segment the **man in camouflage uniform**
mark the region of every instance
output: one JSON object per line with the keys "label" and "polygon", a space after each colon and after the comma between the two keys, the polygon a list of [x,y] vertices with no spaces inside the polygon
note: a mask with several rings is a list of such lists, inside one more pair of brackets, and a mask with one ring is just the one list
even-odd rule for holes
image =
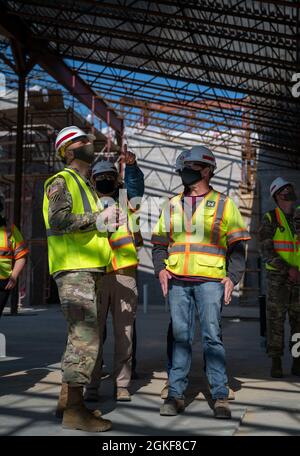
{"label": "man in camouflage uniform", "polygon": [[[94,432],[106,431],[111,428],[111,422],[100,417],[101,411],[92,412],[85,407],[83,400],[83,387],[89,383],[95,364],[102,338],[99,314],[101,278],[110,259],[111,253],[106,231],[98,233],[95,225],[103,227],[108,217],[116,220],[118,211],[114,206],[99,213],[98,197],[88,177],[91,164],[94,158],[93,146],[88,135],[76,127],[67,127],[59,133],[56,142],[56,151],[66,165],[65,169],[45,182],[44,217],[48,236],[49,266],[57,285],[62,309],[68,324],[68,342],[62,360],[63,382],[56,416],[63,415],[63,427]],[[75,209],[82,204],[83,210]],[[93,246],[99,246],[99,253]],[[65,243],[61,244],[63,238]]]}
{"label": "man in camouflage uniform", "polygon": [[[291,336],[296,333],[300,333],[300,307],[299,294],[300,286],[299,259],[294,214],[294,204],[296,196],[293,186],[282,178],[277,178],[271,183],[270,192],[275,201],[277,208],[265,214],[258,232],[262,256],[266,266],[267,276],[267,354],[272,358],[271,377],[278,378],[283,376],[281,360],[284,350],[284,321],[288,312],[291,331]],[[300,358],[294,358],[292,366],[292,374],[300,376]],[[289,347],[292,349],[292,339]]]}

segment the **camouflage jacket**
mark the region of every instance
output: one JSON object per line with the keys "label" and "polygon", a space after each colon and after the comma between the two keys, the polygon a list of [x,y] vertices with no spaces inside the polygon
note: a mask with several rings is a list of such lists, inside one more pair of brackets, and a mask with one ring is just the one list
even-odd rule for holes
{"label": "camouflage jacket", "polygon": [[[98,213],[87,213],[80,215],[72,214],[72,197],[68,189],[64,178],[59,176],[50,183],[46,190],[46,193],[49,200],[49,207],[48,212],[49,222],[51,229],[66,232],[73,232],[81,230],[90,229],[97,226],[95,224]],[[97,200],[97,196],[94,188],[91,182],[84,176],[80,175],[90,189]],[[77,172],[79,171],[73,168]]]}
{"label": "camouflage jacket", "polygon": [[[282,274],[287,274],[290,266],[286,261],[282,259],[279,255],[274,249],[273,239],[277,226],[277,224],[273,219],[270,221],[266,214],[263,217],[261,224],[258,231],[258,242],[259,240],[261,254],[264,262],[272,266],[281,271]],[[291,215],[286,215],[286,219],[293,234],[294,232],[295,234],[294,216],[293,214]]]}

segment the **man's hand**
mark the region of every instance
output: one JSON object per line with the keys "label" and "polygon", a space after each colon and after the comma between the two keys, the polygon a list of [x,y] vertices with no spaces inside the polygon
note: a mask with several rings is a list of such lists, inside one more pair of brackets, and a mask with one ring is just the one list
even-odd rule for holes
{"label": "man's hand", "polygon": [[13,289],[16,285],[17,281],[17,279],[12,276],[11,277],[10,275],[9,280],[5,288],[5,290],[9,290]]}
{"label": "man's hand", "polygon": [[125,143],[124,147],[124,150],[121,155],[121,161],[127,165],[132,165],[135,163],[136,159],[136,155],[130,151],[127,151],[127,146]]}
{"label": "man's hand", "polygon": [[115,205],[112,205],[106,209],[101,212],[98,216],[96,220],[96,227],[99,232],[108,231],[113,232],[117,230],[121,226],[127,223],[127,217],[122,210]]}
{"label": "man's hand", "polygon": [[168,282],[172,277],[170,273],[165,269],[159,272],[159,279],[162,291],[164,297],[166,297],[168,293]]}
{"label": "man's hand", "polygon": [[300,280],[300,274],[299,270],[295,267],[291,267],[288,272],[288,280],[293,283],[298,283]]}
{"label": "man's hand", "polygon": [[234,285],[230,278],[228,277],[226,277],[220,282],[224,284],[224,301],[225,305],[229,305],[231,301],[233,289],[234,289]]}
{"label": "man's hand", "polygon": [[135,163],[136,159],[136,155],[130,151],[129,151],[125,153],[125,161],[126,165],[133,165]]}

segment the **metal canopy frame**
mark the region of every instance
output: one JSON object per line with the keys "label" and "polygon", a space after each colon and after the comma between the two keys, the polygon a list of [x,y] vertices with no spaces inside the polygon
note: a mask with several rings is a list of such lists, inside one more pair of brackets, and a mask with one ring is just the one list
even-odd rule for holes
{"label": "metal canopy frame", "polygon": [[[39,65],[82,102],[92,109],[94,114],[106,121],[108,110],[111,127],[122,135],[122,116],[126,125],[140,124],[143,119],[147,128],[158,127],[167,130],[189,131],[202,136],[213,130],[242,138],[249,129],[254,145],[283,153],[299,154],[300,124],[299,99],[292,97],[292,74],[300,72],[299,21],[300,3],[290,0],[240,0],[192,1],[156,0],[152,1],[128,0],[97,1],[91,0],[66,0],[63,4],[57,0],[0,0],[6,13],[2,15],[1,24],[6,30],[6,37],[20,44]],[[41,81],[46,85],[48,77],[42,75],[41,69],[34,67]],[[2,49],[0,57],[7,65],[10,60]],[[5,48],[5,39],[1,42]],[[77,82],[74,89],[74,77]]]}

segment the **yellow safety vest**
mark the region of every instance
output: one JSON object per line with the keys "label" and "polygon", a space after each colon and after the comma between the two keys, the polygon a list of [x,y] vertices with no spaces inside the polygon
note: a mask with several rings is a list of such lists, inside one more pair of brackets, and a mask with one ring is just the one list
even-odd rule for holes
{"label": "yellow safety vest", "polygon": [[[223,279],[226,275],[226,255],[227,247],[237,241],[250,239],[239,211],[232,200],[224,195],[212,189],[201,201],[190,219],[184,214],[182,201],[183,193],[172,198],[169,206],[162,211],[160,218],[152,236],[152,244],[158,244],[167,245],[169,256],[165,261],[167,270],[177,275],[184,276],[194,276],[206,278]],[[192,226],[198,228],[193,231]]]}
{"label": "yellow safety vest", "polygon": [[[283,260],[290,265],[296,267],[300,269],[299,242],[297,239],[297,235],[292,233],[291,229],[283,211],[277,206],[274,211],[276,217],[277,225],[276,230],[273,237],[273,243],[274,249]],[[272,271],[278,270],[273,266],[266,263],[265,266],[267,270]],[[266,215],[270,221],[272,221],[272,217],[269,211]]]}
{"label": "yellow safety vest", "polygon": [[1,226],[0,229],[0,279],[5,279],[9,278],[12,272],[13,261],[17,260],[27,255],[29,251],[23,238],[20,232],[15,225],[12,225],[11,228],[6,226]]}
{"label": "yellow safety vest", "polygon": [[134,212],[128,208],[128,224],[120,226],[110,237],[109,242],[112,249],[112,255],[110,264],[107,268],[107,272],[117,271],[117,270],[130,267],[133,267],[137,265],[139,261],[138,259],[136,247],[139,247],[143,245],[142,237],[140,231],[134,232],[133,226],[133,222],[132,218]]}
{"label": "yellow safety vest", "polygon": [[49,270],[51,275],[58,271],[84,269],[105,267],[109,264],[111,257],[111,250],[106,233],[100,233],[95,229],[88,231],[79,231],[68,233],[52,230],[49,224],[48,214],[49,202],[46,192],[47,188],[51,182],[59,176],[64,178],[68,189],[72,197],[72,213],[77,215],[82,214],[99,212],[96,201],[91,191],[79,174],[68,168],[67,168],[48,179],[45,183],[44,189],[43,214],[45,223],[48,242],[48,250]]}

